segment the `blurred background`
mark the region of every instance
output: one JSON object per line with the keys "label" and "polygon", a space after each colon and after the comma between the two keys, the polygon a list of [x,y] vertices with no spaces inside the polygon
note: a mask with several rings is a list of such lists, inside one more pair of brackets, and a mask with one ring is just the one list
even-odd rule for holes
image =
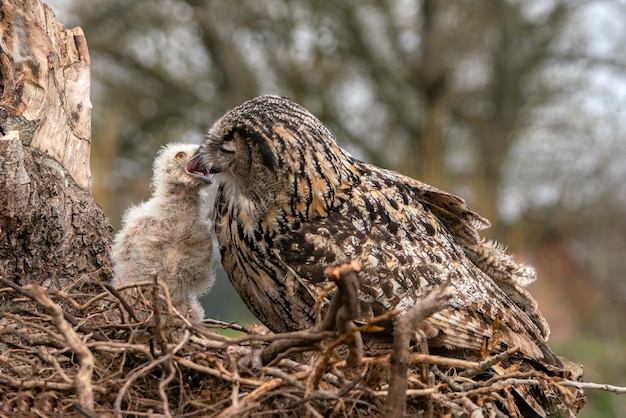
{"label": "blurred background", "polygon": [[[206,129],[228,109],[259,94],[274,93],[293,98],[325,122],[340,143],[360,159],[398,171],[464,197],[474,209],[491,220],[493,227],[483,235],[504,242],[517,257],[537,267],[540,279],[530,287],[552,328],[551,346],[556,352],[584,365],[586,381],[626,386],[626,47],[626,0],[462,0],[451,2],[432,0],[335,0],[329,3],[312,0],[271,0],[242,2],[211,0],[47,0],[61,22],[69,27],[80,26],[85,30],[92,62],[92,155],[93,195],[118,230],[124,209],[148,197],[152,161],[160,146],[171,141],[200,142]],[[246,323],[253,320],[222,273],[213,291],[203,299],[206,313],[213,318]],[[588,391],[588,404],[579,416],[626,417],[626,398],[604,392]]]}

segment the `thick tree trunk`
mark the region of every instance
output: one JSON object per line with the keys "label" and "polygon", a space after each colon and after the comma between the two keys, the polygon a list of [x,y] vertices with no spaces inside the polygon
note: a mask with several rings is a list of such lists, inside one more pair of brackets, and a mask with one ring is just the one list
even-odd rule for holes
{"label": "thick tree trunk", "polygon": [[88,281],[109,279],[110,228],[104,214],[90,196],[91,178],[89,165],[91,104],[89,97],[90,80],[89,59],[85,38],[80,27],[69,30],[55,20],[54,13],[38,0],[3,0],[0,4],[0,161],[0,275],[22,285],[34,283],[61,289],[80,279]]}

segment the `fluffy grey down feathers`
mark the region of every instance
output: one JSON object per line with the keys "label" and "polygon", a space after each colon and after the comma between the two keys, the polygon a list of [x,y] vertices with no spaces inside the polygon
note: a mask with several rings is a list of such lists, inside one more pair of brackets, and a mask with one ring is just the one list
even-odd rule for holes
{"label": "fluffy grey down feathers", "polygon": [[113,263],[116,285],[153,279],[154,275],[167,284],[174,307],[194,321],[202,320],[204,312],[198,300],[199,296],[209,290],[214,282],[214,275],[211,267],[212,255],[211,223],[209,219],[209,206],[207,200],[208,179],[202,179],[186,172],[185,165],[197,149],[198,145],[175,143],[163,147],[153,163],[152,196],[148,201],[127,209],[124,215],[122,228],[115,237],[113,248]]}

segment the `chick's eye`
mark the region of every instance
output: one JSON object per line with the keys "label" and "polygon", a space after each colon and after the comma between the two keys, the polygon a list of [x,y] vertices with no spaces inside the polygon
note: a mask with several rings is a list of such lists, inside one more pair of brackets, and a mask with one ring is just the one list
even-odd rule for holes
{"label": "chick's eye", "polygon": [[178,160],[184,159],[186,157],[186,153],[181,151],[182,152],[178,152],[175,156],[175,159]]}

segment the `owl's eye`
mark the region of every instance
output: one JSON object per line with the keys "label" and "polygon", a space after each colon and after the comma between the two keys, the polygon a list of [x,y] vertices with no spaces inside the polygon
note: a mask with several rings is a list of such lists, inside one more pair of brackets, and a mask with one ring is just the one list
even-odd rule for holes
{"label": "owl's eye", "polygon": [[187,155],[186,153],[181,151],[176,154],[175,157],[176,160],[180,160],[184,159]]}
{"label": "owl's eye", "polygon": [[220,151],[227,154],[234,154],[235,152],[235,146],[232,140],[227,142],[223,142],[220,146]]}

